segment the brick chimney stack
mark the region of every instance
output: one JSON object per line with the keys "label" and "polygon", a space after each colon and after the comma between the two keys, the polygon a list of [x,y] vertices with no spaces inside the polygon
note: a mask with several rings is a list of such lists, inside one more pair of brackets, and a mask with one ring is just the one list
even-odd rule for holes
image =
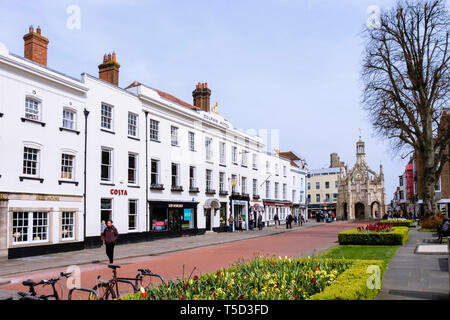
{"label": "brick chimney stack", "polygon": [[210,100],[211,96],[211,91],[208,87],[208,83],[198,83],[193,93],[194,102],[194,106],[206,112],[210,112],[211,110]]}
{"label": "brick chimney stack", "polygon": [[41,35],[41,29],[42,28],[38,27],[35,33],[33,26],[29,26],[29,33],[23,36],[24,42],[24,57],[35,62],[47,67],[47,60],[48,46],[49,40]]}
{"label": "brick chimney stack", "polygon": [[98,66],[99,70],[99,78],[103,80],[111,83],[117,86],[118,86],[119,82],[119,73],[120,65],[116,60],[116,54],[114,51],[113,53],[105,54],[103,58],[103,63]]}

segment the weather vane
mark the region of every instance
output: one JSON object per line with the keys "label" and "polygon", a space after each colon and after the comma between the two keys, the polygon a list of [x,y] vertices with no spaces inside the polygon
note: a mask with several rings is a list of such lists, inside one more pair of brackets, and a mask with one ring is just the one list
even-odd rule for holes
{"label": "weather vane", "polygon": [[360,138],[361,140],[362,134],[362,129],[360,128],[358,129]]}

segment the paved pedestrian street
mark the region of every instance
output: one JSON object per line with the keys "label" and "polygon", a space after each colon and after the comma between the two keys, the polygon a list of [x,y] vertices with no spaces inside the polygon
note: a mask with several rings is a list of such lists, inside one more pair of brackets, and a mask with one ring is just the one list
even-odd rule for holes
{"label": "paved pedestrian street", "polygon": [[[211,233],[201,236],[160,240],[146,243],[117,246],[117,259],[113,262],[121,266],[118,273],[122,277],[134,277],[139,268],[148,268],[154,272],[162,274],[165,279],[182,277],[184,268],[184,274],[188,276],[194,269],[193,276],[212,272],[231,265],[241,259],[248,261],[258,256],[288,257],[293,258],[312,255],[323,249],[336,245],[338,232],[360,226],[361,223],[342,222],[329,224],[311,222],[302,227],[296,227],[287,231],[284,226],[266,228],[262,231],[225,233],[221,234]],[[28,279],[37,281],[54,277],[71,265],[79,265],[81,272],[81,286],[91,288],[95,285],[97,276],[101,275],[104,280],[111,277],[111,270],[107,268],[106,255],[103,248],[76,252],[14,260],[0,262],[0,277],[11,282],[0,287],[4,297],[10,296],[15,291],[25,291],[21,282]]]}

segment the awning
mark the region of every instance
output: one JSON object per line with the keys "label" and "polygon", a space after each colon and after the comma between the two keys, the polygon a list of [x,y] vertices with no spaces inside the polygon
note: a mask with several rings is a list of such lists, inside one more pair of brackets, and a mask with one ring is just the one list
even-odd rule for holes
{"label": "awning", "polygon": [[257,201],[256,200],[252,200],[251,202],[250,200],[250,208],[252,208],[256,210],[261,210],[259,209],[263,210],[264,209],[264,205],[262,201],[261,200]]}
{"label": "awning", "polygon": [[220,209],[221,207],[220,201],[217,199],[207,199],[204,205],[205,210],[206,209]]}

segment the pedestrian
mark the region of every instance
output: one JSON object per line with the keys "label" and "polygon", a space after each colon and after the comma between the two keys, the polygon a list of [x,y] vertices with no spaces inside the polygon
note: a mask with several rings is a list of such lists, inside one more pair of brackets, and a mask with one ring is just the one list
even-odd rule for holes
{"label": "pedestrian", "polygon": [[280,225],[279,216],[278,218],[278,213],[275,213],[274,220],[276,229],[277,227],[277,222],[279,226]]}
{"label": "pedestrian", "polygon": [[105,221],[103,219],[101,222],[101,240],[103,245],[104,239],[103,233],[107,226],[106,225]]}
{"label": "pedestrian", "polygon": [[106,227],[103,232],[103,235],[105,243],[106,249],[106,253],[109,259],[111,265],[114,261],[114,248],[117,240],[119,236],[119,234],[117,230],[114,226],[112,221],[108,219],[106,226]]}
{"label": "pedestrian", "polygon": [[287,217],[287,229],[292,229],[292,225],[293,217],[291,213],[289,213],[289,215]]}
{"label": "pedestrian", "polygon": [[297,227],[298,223],[298,218],[296,214],[294,217],[294,223]]}
{"label": "pedestrian", "polygon": [[231,213],[228,220],[229,226],[229,232],[232,233],[233,231],[234,219]]}
{"label": "pedestrian", "polygon": [[261,213],[261,211],[258,216],[257,222],[259,230],[261,231],[263,228],[263,224],[262,219],[263,221],[263,217]]}
{"label": "pedestrian", "polygon": [[252,231],[254,227],[254,216],[253,212],[250,212],[249,219],[249,229]]}
{"label": "pedestrian", "polygon": [[300,219],[301,225],[302,227],[304,222],[305,224],[305,221],[304,214],[301,214]]}
{"label": "pedestrian", "polygon": [[238,229],[241,233],[243,231],[242,228],[243,221],[242,214],[239,214],[238,219]]}

